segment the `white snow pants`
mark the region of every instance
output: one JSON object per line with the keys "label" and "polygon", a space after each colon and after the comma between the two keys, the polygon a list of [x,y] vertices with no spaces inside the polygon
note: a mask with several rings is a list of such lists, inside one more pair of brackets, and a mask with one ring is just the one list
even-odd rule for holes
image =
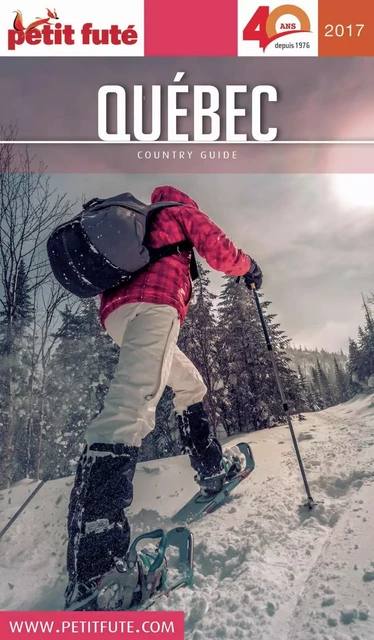
{"label": "white snow pants", "polygon": [[192,363],[177,346],[180,325],[177,310],[168,305],[159,305],[147,303],[129,303],[123,305],[108,316],[105,324],[108,334],[121,348],[116,371],[105,399],[104,409],[92,422],[86,430],[85,438],[89,447],[94,443],[122,443],[132,446],[140,446],[143,438],[154,428],[156,407],[166,386],[172,387],[175,394],[174,403],[176,412],[181,415],[188,406],[202,401],[207,389],[200,374]]}

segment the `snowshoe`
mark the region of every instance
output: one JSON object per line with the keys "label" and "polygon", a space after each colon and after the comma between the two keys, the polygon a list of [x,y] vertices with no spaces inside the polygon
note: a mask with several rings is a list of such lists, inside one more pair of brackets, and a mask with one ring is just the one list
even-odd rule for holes
{"label": "snowshoe", "polygon": [[197,474],[195,477],[196,482],[201,486],[200,491],[203,496],[212,496],[220,492],[224,484],[240,473],[246,466],[246,457],[240,450],[238,446],[234,446],[223,451],[222,466],[221,472],[212,476],[201,477]]}
{"label": "snowshoe", "polygon": [[[120,610],[141,610],[149,608],[155,600],[178,588],[192,584],[193,576],[193,535],[186,527],[178,527],[166,533],[161,529],[137,537],[133,542],[125,558],[117,560],[115,567],[101,578],[95,590],[85,602],[80,602],[77,607],[72,606],[69,610],[93,610],[97,611]],[[169,546],[177,547],[179,551],[179,557],[178,576],[169,584],[166,551]],[[147,539],[153,540],[160,538],[159,546],[153,552],[146,549],[137,550],[138,543]]]}
{"label": "snowshoe", "polygon": [[[200,520],[206,515],[213,512],[223,504],[227,497],[244,479],[248,477],[255,468],[255,464],[251,449],[248,443],[243,442],[238,444],[236,447],[245,458],[245,464],[240,471],[230,463],[228,469],[223,475],[223,480],[220,473],[218,477],[221,484],[220,488],[214,487],[214,491],[209,494],[209,481],[204,480],[204,485],[200,491],[196,494],[172,517],[172,521],[176,523],[186,524]],[[224,451],[225,459],[229,451]],[[239,461],[242,466],[242,459],[240,455]],[[237,456],[234,450],[233,457]]]}

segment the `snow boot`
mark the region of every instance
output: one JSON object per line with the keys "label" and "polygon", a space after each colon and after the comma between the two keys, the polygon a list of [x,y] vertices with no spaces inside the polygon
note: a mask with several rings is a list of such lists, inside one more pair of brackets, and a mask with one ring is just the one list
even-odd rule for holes
{"label": "snow boot", "polygon": [[222,448],[218,440],[211,435],[207,415],[201,402],[188,407],[178,419],[178,424],[182,445],[183,453],[188,453],[190,457],[191,466],[200,475],[214,475],[218,473],[221,467],[222,453]]}
{"label": "snow boot", "polygon": [[201,488],[202,495],[209,496],[214,495],[220,491],[225,483],[229,481],[241,472],[246,467],[246,461],[245,457],[235,445],[223,451],[220,469],[218,473],[214,475],[202,475],[197,477],[196,479]]}
{"label": "snow boot", "polygon": [[119,444],[106,444],[98,443],[85,448],[77,467],[74,486],[70,498],[68,517],[68,533],[69,537],[67,557],[67,569],[69,576],[69,583],[65,592],[65,604],[67,609],[81,609],[84,603],[88,604],[94,597],[100,578],[115,566],[116,561],[126,555],[130,542],[130,528],[123,510],[131,505],[133,498],[133,487],[132,483],[138,456],[138,448]]}
{"label": "snow boot", "polygon": [[220,491],[225,481],[231,478],[245,466],[245,459],[236,447],[230,451],[223,453],[220,442],[210,434],[208,418],[201,402],[190,406],[178,419],[178,424],[184,453],[189,453],[192,468],[197,472],[195,479],[201,488],[201,492],[205,495],[213,495]]}

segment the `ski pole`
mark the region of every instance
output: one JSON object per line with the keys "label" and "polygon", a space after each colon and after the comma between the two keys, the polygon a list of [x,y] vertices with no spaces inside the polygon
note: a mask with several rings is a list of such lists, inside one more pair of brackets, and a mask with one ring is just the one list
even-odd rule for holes
{"label": "ski pole", "polygon": [[0,532],[0,539],[2,539],[7,532],[18,518],[27,506],[44,485],[47,480],[42,480],[39,484],[29,496],[26,500],[12,517],[2,530]]}
{"label": "ski pole", "polygon": [[289,406],[285,395],[273,349],[258,295],[255,284],[251,283],[251,288],[253,292],[255,301],[266,342],[268,352],[269,352],[277,384],[285,414],[295,450],[307,497],[307,503],[304,505],[311,509],[316,505],[312,497],[298,445],[294,431],[290,414]]}

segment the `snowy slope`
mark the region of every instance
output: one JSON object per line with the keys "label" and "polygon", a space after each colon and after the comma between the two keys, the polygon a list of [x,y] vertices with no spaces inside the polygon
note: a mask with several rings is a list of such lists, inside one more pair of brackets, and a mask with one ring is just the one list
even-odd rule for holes
{"label": "snowy slope", "polygon": [[[295,425],[314,500],[324,501],[311,512],[297,509],[305,498],[287,426],[248,435],[257,465],[253,475],[239,487],[226,505],[200,523],[192,526],[195,536],[195,586],[191,589],[179,590],[154,606],[159,609],[184,609],[186,616],[186,640],[234,639],[279,640],[374,640],[374,395],[369,395],[320,413],[307,415],[307,421]],[[0,544],[0,610],[52,610],[62,607],[65,583],[64,566],[66,546],[65,522],[68,496],[72,482],[71,478],[47,483]],[[135,479],[135,498],[131,514],[133,535],[159,527],[172,528],[169,519],[196,490],[187,457],[179,457],[139,465]],[[0,528],[4,525],[35,485],[23,483],[4,493],[0,505]]]}

